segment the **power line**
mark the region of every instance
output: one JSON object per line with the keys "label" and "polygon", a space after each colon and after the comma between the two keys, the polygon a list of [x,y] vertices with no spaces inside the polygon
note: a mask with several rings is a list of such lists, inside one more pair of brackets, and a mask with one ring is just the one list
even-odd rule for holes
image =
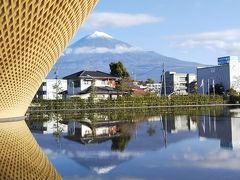
{"label": "power line", "polygon": [[142,73],[138,74],[135,75],[141,76],[147,74],[156,69],[159,69],[163,67],[164,66],[158,66],[156,67],[155,67],[152,69]]}

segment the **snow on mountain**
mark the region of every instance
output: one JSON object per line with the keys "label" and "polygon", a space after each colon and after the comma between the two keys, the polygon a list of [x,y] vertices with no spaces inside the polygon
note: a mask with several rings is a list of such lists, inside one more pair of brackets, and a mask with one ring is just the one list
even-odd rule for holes
{"label": "snow on mountain", "polygon": [[93,34],[86,36],[76,42],[72,45],[67,48],[68,49],[72,49],[84,47],[84,48],[88,47],[101,48],[108,48],[112,49],[116,47],[116,46],[127,47],[132,47],[132,46],[122,41],[117,40],[115,39],[111,36],[105,33],[101,32],[94,32]]}
{"label": "snow on mountain", "polygon": [[205,66],[197,63],[183,61],[173,58],[164,56],[152,51],[145,51],[140,48],[132,46],[129,44],[122,41],[118,40],[107,34],[102,32],[97,32],[84,37],[70,46],[65,50],[63,54],[55,65],[51,72],[49,73],[48,78],[54,78],[54,73],[57,68],[59,77],[63,77],[70,74],[84,69],[87,70],[99,70],[109,72],[109,64],[112,62],[121,61],[127,68],[130,73],[139,80],[143,80],[149,78],[159,81],[162,70],[163,63],[165,63],[167,70],[179,72],[194,73],[196,72],[196,67],[201,66]]}
{"label": "snow on mountain", "polygon": [[97,31],[87,37],[89,39],[103,38],[108,39],[113,39],[113,37],[103,32],[99,32]]}

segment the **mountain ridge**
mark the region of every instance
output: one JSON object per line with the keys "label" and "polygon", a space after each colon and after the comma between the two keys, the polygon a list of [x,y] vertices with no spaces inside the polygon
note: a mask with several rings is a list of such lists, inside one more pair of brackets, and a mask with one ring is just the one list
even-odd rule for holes
{"label": "mountain ridge", "polygon": [[159,82],[164,62],[166,66],[166,70],[179,72],[192,73],[196,73],[196,68],[200,66],[202,67],[207,66],[199,63],[185,61],[170,57],[162,55],[153,51],[146,51],[140,48],[131,45],[115,38],[105,33],[101,32],[96,32],[86,36],[77,41],[68,47],[64,52],[49,74],[47,78],[55,78],[55,72],[57,68],[58,77],[63,77],[78,71],[85,70],[98,70],[108,72],[110,71],[109,66],[110,63],[113,62],[121,61],[128,70],[130,74],[139,80],[144,80],[148,78],[151,78]]}

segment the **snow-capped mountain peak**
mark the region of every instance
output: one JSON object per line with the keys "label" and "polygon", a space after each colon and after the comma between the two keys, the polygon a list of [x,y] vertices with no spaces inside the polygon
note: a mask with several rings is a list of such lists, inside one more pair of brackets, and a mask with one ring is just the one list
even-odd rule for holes
{"label": "snow-capped mountain peak", "polygon": [[[105,33],[101,32],[96,32],[86,36],[77,41],[66,49],[63,56],[59,60],[55,65],[55,69],[58,68],[58,75],[61,77],[67,76],[73,72],[77,72],[83,69],[94,69],[102,71],[109,72],[109,63],[114,62],[121,61],[128,70],[130,72],[134,72],[137,78],[141,80],[149,78],[159,81],[159,77],[162,71],[162,64],[165,63],[167,70],[171,71],[182,72],[187,72],[191,73],[196,71],[196,67],[201,66],[205,66],[200,64],[191,62],[187,62],[183,61],[173,58],[164,56],[160,54],[150,51],[146,51],[142,49],[138,48],[120,40],[116,39],[109,35]],[[49,73],[48,78],[55,78],[54,69]]]}
{"label": "snow-capped mountain peak", "polygon": [[128,48],[132,47],[132,46],[124,42],[118,40],[107,34],[103,32],[99,32],[97,31],[92,34],[86,36],[76,42],[70,46],[68,47],[72,49],[85,48],[103,48],[114,49],[117,47],[121,47]]}
{"label": "snow-capped mountain peak", "polygon": [[89,39],[103,38],[108,39],[113,39],[113,37],[103,32],[102,32],[97,31],[87,37]]}

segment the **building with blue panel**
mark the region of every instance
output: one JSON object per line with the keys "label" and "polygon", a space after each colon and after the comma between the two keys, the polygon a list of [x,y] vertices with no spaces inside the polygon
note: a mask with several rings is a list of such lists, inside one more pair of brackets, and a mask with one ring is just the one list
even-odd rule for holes
{"label": "building with blue panel", "polygon": [[218,60],[218,65],[222,65],[229,64],[230,61],[238,61],[238,56],[226,56],[224,57],[219,57]]}
{"label": "building with blue panel", "polygon": [[227,57],[222,57],[218,58],[218,66],[202,67],[197,68],[197,70],[198,92],[202,94],[209,94],[211,88],[215,87],[216,84],[220,84],[223,85],[225,91],[229,90],[231,88],[235,89],[236,91],[240,92],[240,67],[239,58],[236,56],[225,56]]}

